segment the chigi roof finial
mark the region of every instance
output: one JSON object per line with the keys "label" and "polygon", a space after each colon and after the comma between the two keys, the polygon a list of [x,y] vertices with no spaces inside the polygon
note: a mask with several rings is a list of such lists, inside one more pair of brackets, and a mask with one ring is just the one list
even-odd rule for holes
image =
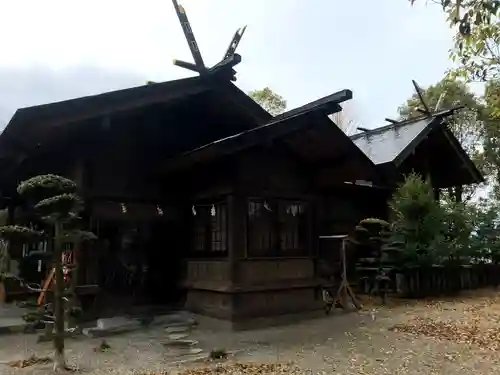
{"label": "chigi roof finial", "polygon": [[221,61],[210,68],[207,68],[204,64],[200,51],[190,24],[184,7],[178,4],[177,0],[172,0],[174,6],[195,63],[195,64],[179,60],[174,60],[173,63],[178,66],[198,73],[202,76],[209,76],[236,81],[236,71],[232,68],[241,62],[241,55],[234,53],[246,29],[246,26],[237,30],[234,35]]}

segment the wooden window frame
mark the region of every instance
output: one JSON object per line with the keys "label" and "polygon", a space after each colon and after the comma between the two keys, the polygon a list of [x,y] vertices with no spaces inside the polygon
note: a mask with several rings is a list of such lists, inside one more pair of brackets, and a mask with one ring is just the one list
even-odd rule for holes
{"label": "wooden window frame", "polygon": [[[229,244],[228,240],[229,236],[229,227],[228,223],[229,215],[229,206],[227,200],[209,202],[202,202],[193,204],[196,212],[197,210],[197,215],[193,215],[191,223],[191,232],[193,236],[192,239],[190,253],[191,257],[200,258],[219,258],[228,256]],[[198,235],[196,221],[203,209],[208,211],[208,218],[204,224],[203,237],[203,250],[196,249],[196,242]],[[217,214],[213,217],[210,212],[212,206],[214,206]],[[219,249],[215,249],[215,244],[218,244]]]}
{"label": "wooden window frame", "polygon": [[[305,258],[311,256],[311,243],[310,239],[312,234],[311,229],[312,212],[311,211],[311,202],[306,199],[302,199],[274,197],[265,198],[259,197],[250,197],[246,199],[246,221],[245,225],[246,247],[246,258]],[[305,220],[305,233],[302,238],[302,247],[286,249],[282,248],[282,234],[283,222],[280,217],[280,204],[296,204],[305,206],[304,218]],[[266,253],[252,249],[251,244],[250,221],[250,205],[253,203],[264,204],[265,201],[271,210],[271,223],[269,226],[269,237],[271,243]],[[301,236],[299,227],[295,235]],[[299,236],[296,241],[301,241]]]}

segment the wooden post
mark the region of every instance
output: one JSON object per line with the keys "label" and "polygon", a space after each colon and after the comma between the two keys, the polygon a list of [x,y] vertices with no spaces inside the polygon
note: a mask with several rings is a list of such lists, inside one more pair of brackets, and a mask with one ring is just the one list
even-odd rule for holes
{"label": "wooden post", "polygon": [[[246,207],[244,197],[236,194],[228,196],[228,259],[230,270],[230,283],[233,289],[240,284],[240,274],[241,260],[244,256],[245,242],[245,221]],[[238,314],[239,309],[237,296],[233,294],[231,297],[232,299],[232,313],[233,317]]]}
{"label": "wooden post", "polygon": [[361,307],[354,294],[348,282],[347,277],[346,247],[347,243],[347,235],[332,235],[328,236],[320,236],[319,239],[338,239],[342,240],[340,256],[341,266],[341,280],[335,297],[333,303],[334,307],[337,302],[341,304],[343,309],[346,310],[347,306],[348,298],[350,298],[352,302],[356,309],[360,309]]}
{"label": "wooden post", "polygon": [[63,295],[64,291],[64,282],[62,264],[62,224],[56,221],[55,226],[54,269],[55,269],[54,298],[55,333],[54,338],[55,355],[54,369],[65,369],[64,348],[65,322],[64,305]]}
{"label": "wooden post", "polygon": [[[13,250],[12,249],[12,241],[6,241],[6,245],[5,252],[6,250],[6,255],[5,255],[7,259],[5,260],[6,264],[7,272],[11,273],[13,271],[11,255]],[[12,201],[12,197],[9,201],[7,208],[7,219],[6,224],[9,225],[15,225],[15,206]],[[15,271],[17,274],[19,271],[17,268]],[[15,261],[19,262],[19,258]]]}

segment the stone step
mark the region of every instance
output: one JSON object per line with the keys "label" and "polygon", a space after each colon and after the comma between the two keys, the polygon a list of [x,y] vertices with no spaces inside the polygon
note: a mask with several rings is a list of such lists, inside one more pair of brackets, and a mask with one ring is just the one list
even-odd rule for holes
{"label": "stone step", "polygon": [[175,326],[188,326],[186,327],[197,325],[197,320],[191,317],[187,314],[179,313],[174,314],[160,315],[154,317],[152,324],[156,325]]}
{"label": "stone step", "polygon": [[120,316],[111,318],[98,319],[95,327],[87,328],[83,329],[84,334],[90,337],[103,337],[125,333],[153,326],[165,326],[172,331],[187,331],[192,326],[197,324],[195,319],[190,318],[183,314],[169,314],[161,316],[153,317],[146,326],[144,323],[144,318],[132,318]]}
{"label": "stone step", "polygon": [[116,328],[118,327],[127,326],[133,323],[133,324],[137,324],[138,321],[134,319],[129,319],[131,318],[116,316],[118,317],[106,318],[101,318],[97,320],[96,328],[103,330]]}
{"label": "stone step", "polygon": [[191,347],[199,343],[195,340],[178,339],[178,340],[167,341],[162,343],[163,346],[167,347],[182,348],[186,348]]}
{"label": "stone step", "polygon": [[[200,355],[204,352],[203,349],[199,348],[168,348],[166,355],[168,357],[184,357],[194,355]],[[205,353],[204,356],[208,358],[208,354]]]}
{"label": "stone step", "polygon": [[98,323],[96,327],[86,328],[83,329],[83,334],[90,337],[106,337],[111,335],[115,335],[125,333],[144,328],[140,322],[136,320],[122,320],[117,319],[117,320]]}
{"label": "stone step", "polygon": [[179,340],[184,339],[190,335],[186,334],[183,334],[173,333],[175,334],[171,334],[167,335],[167,339],[170,340]]}
{"label": "stone step", "polygon": [[172,365],[180,365],[189,363],[204,362],[208,360],[208,353],[204,352],[201,352],[203,353],[182,356],[181,358],[168,362]]}
{"label": "stone step", "polygon": [[176,326],[174,325],[175,326],[170,326],[164,329],[167,334],[181,334],[189,332],[191,330],[191,326],[181,325]]}

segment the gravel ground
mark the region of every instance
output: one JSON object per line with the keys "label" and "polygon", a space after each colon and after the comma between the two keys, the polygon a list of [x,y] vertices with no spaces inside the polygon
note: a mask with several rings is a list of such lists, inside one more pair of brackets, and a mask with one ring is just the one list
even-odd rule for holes
{"label": "gravel ground", "polygon": [[[158,329],[108,338],[111,349],[106,353],[93,352],[102,340],[77,339],[67,340],[67,356],[69,364],[90,375],[127,374],[178,373],[200,375],[213,373],[224,374],[446,374],[500,374],[500,294],[493,291],[481,291],[473,296],[467,295],[455,299],[406,303],[402,301],[391,301],[387,307],[373,306],[366,302],[364,312],[335,315],[290,326],[234,333],[211,332],[198,328],[190,334],[189,339],[199,340],[199,347],[208,352],[213,349],[224,348],[235,353],[234,357],[222,364],[197,363],[177,365],[171,363],[178,358],[167,355],[167,351],[160,343],[165,337],[163,330]],[[35,344],[36,337],[25,335],[0,337],[0,362],[26,358],[36,351],[36,355],[42,357],[51,354],[51,343]],[[0,364],[0,374],[46,374],[51,372],[51,365],[35,365],[20,370]],[[283,364],[276,368],[275,363]]]}

